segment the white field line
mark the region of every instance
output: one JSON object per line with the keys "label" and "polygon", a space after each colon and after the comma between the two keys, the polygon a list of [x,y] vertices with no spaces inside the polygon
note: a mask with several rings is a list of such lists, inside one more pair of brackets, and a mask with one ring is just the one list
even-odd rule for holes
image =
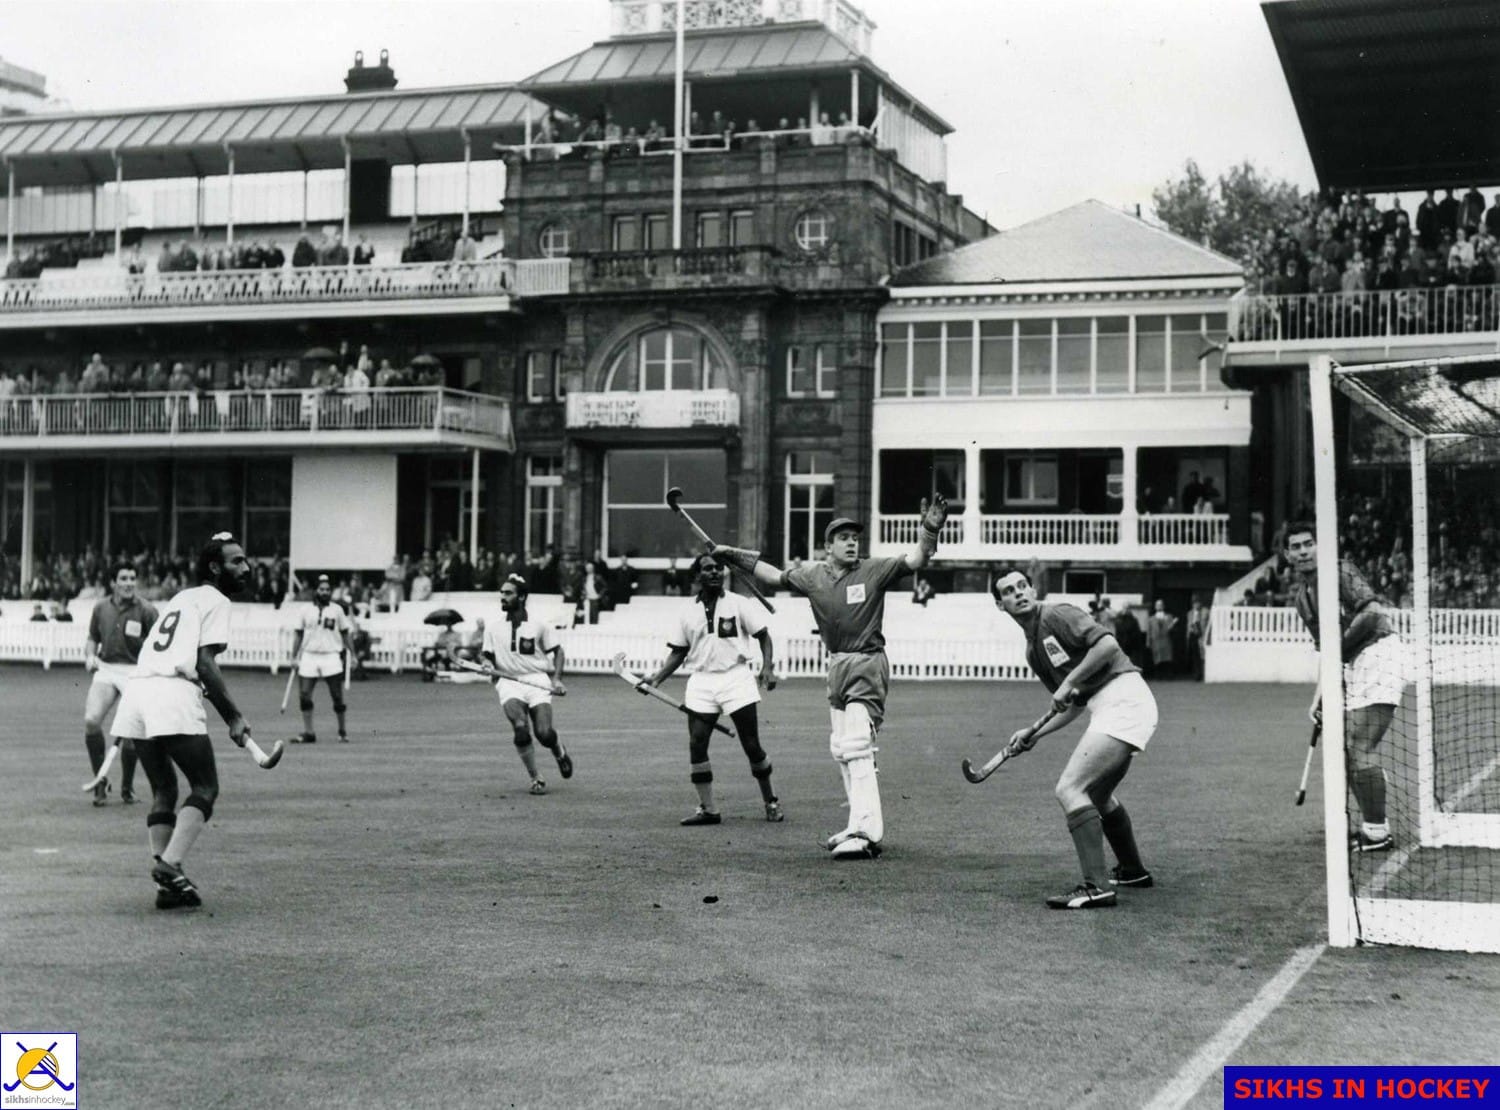
{"label": "white field line", "polygon": [[[1409,861],[1414,850],[1411,845],[1398,850],[1382,865],[1372,878],[1363,896],[1371,897],[1380,895]],[[1441,809],[1445,814],[1452,814],[1469,798],[1500,765],[1500,756],[1496,756],[1487,764],[1473,775],[1458,792],[1442,804]]]}
{"label": "white field line", "polygon": [[1259,1025],[1283,1001],[1325,949],[1326,945],[1318,944],[1296,950],[1273,978],[1207,1042],[1145,1106],[1145,1110],[1180,1110],[1188,1104],[1210,1077],[1219,1072],[1238,1048]]}

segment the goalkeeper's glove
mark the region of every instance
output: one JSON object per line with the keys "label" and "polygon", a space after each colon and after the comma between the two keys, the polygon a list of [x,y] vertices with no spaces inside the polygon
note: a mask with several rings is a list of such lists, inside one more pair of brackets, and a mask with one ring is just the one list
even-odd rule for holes
{"label": "goalkeeper's glove", "polygon": [[760,560],[762,553],[758,550],[746,549],[723,545],[715,545],[708,553],[719,563],[728,565],[753,577],[756,565]]}

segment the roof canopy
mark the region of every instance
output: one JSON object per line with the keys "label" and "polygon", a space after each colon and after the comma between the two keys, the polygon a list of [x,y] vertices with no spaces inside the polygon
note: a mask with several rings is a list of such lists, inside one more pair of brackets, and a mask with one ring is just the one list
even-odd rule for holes
{"label": "roof canopy", "polygon": [[892,287],[968,285],[1201,278],[1217,278],[1234,285],[1242,279],[1242,268],[1231,259],[1095,200],[1089,200],[906,268],[891,279]]}
{"label": "roof canopy", "polygon": [[1327,187],[1396,190],[1500,182],[1500,6],[1492,0],[1273,0],[1262,5],[1320,183]]}
{"label": "roof canopy", "polygon": [[534,117],[545,110],[512,85],[416,90],[110,112],[27,116],[0,120],[0,159],[14,165],[17,185],[86,185],[115,178],[114,151],[120,151],[125,180],[221,175],[229,172],[226,145],[232,148],[236,173],[343,168],[343,139],[348,136],[353,158],[380,158],[394,164],[453,162],[464,160],[463,130],[469,130],[472,159],[494,158],[493,142],[520,142],[529,107]]}

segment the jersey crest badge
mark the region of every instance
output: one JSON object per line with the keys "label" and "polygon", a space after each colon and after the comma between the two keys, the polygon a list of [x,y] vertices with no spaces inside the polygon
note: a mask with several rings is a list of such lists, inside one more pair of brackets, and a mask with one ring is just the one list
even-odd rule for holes
{"label": "jersey crest badge", "polygon": [[1055,636],[1046,636],[1041,643],[1048,658],[1055,667],[1062,667],[1067,663],[1069,658],[1067,651],[1063,648]]}
{"label": "jersey crest badge", "polygon": [[126,637],[138,638],[142,636],[143,632],[142,626],[140,621],[135,619],[128,619],[124,625],[124,633]]}
{"label": "jersey crest badge", "polygon": [[718,636],[722,638],[733,638],[738,635],[737,624],[737,618],[733,616],[728,617],[718,617],[717,622]]}
{"label": "jersey crest badge", "polygon": [[864,583],[859,583],[846,587],[846,604],[853,605],[863,603],[866,599],[866,587]]}
{"label": "jersey crest badge", "polygon": [[520,654],[535,654],[536,641],[534,637],[520,637],[518,641]]}

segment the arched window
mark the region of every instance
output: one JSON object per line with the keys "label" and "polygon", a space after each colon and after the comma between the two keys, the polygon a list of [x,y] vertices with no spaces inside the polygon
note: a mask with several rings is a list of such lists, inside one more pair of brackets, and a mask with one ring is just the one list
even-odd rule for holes
{"label": "arched window", "polygon": [[822,250],[827,246],[832,238],[832,230],[833,220],[827,213],[819,209],[812,209],[799,216],[794,227],[794,239],[799,249],[805,252],[812,253]]}
{"label": "arched window", "polygon": [[540,233],[538,241],[540,253],[547,258],[554,258],[565,257],[570,253],[570,230],[565,226],[553,223],[545,226]]}
{"label": "arched window", "polygon": [[729,386],[727,370],[702,335],[685,327],[656,328],[636,335],[623,344],[610,363],[605,382],[605,391],[618,392],[725,389]]}

